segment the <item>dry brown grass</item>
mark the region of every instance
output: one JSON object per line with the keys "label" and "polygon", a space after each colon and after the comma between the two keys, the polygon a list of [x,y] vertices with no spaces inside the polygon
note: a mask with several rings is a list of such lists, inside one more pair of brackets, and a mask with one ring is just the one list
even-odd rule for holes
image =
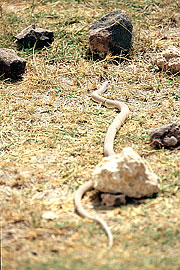
{"label": "dry brown grass", "polygon": [[[13,37],[28,25],[34,22],[39,26],[54,30],[55,40],[51,47],[38,51],[29,50],[17,52],[27,60],[27,70],[21,81],[0,80],[1,113],[0,148],[0,187],[3,269],[118,269],[179,269],[180,239],[179,199],[180,191],[180,156],[179,149],[169,150],[155,150],[150,146],[148,135],[150,129],[160,125],[172,122],[179,122],[180,112],[179,76],[158,71],[152,60],[159,50],[171,44],[179,47],[180,22],[179,17],[179,2],[173,0],[165,1],[161,0],[91,1],[20,1],[2,1],[3,14],[1,18],[0,31],[1,47],[16,48]],[[115,151],[119,153],[124,146],[131,146],[150,163],[153,170],[159,177],[161,191],[157,198],[137,201],[117,209],[102,209],[98,203],[95,191],[85,197],[84,202],[89,212],[96,211],[105,219],[112,230],[115,240],[113,248],[108,254],[106,250],[107,239],[104,233],[98,225],[78,217],[74,211],[73,194],[77,187],[89,179],[92,171],[103,155],[103,144],[105,132],[117,113],[91,101],[91,92],[105,80],[111,80],[111,85],[107,94],[111,98],[121,99],[128,104],[131,114],[123,128],[118,132],[115,142]],[[117,65],[104,61],[93,62],[85,57],[88,46],[88,27],[91,22],[114,9],[122,9],[132,18],[134,26],[134,46],[130,58]],[[58,218],[52,221],[42,220],[42,214],[47,211],[53,211]]]}

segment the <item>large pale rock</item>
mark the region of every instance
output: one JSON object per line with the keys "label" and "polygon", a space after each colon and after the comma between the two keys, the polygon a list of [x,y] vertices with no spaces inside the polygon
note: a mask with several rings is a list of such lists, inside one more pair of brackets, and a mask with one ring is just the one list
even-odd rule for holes
{"label": "large pale rock", "polygon": [[91,24],[89,30],[89,40],[90,50],[93,55],[98,58],[105,58],[107,54],[116,55],[120,55],[123,53],[128,53],[132,45],[132,34],[133,26],[131,20],[125,13],[120,10],[115,11],[111,12],[98,20]]}
{"label": "large pale rock", "polygon": [[155,64],[161,69],[165,71],[171,71],[173,73],[180,72],[180,49],[173,46],[170,46],[170,47],[166,49],[157,55],[157,56],[155,60]]}
{"label": "large pale rock", "polygon": [[158,181],[158,177],[152,172],[150,168],[132,148],[128,147],[129,148],[124,148],[120,154],[114,155],[107,157],[103,158],[102,162],[96,167],[93,173],[92,179],[94,188],[102,192],[115,193],[122,193],[129,197],[133,197],[138,198],[145,196],[151,196],[155,193],[159,192]]}

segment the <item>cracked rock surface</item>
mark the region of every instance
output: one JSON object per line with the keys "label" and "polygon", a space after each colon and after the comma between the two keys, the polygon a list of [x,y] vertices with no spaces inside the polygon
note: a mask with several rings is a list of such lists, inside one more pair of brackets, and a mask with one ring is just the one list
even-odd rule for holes
{"label": "cracked rock surface", "polygon": [[98,164],[93,173],[92,179],[94,188],[102,192],[115,193],[122,193],[129,197],[139,198],[146,196],[151,196],[155,193],[159,192],[158,179],[157,175],[154,174],[147,163],[131,148],[127,147],[122,150],[120,154],[118,154],[103,158],[103,160]]}

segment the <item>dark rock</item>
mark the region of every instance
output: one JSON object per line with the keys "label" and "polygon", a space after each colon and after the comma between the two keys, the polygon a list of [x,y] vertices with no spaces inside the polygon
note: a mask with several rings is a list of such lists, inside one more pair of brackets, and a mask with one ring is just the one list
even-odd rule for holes
{"label": "dark rock", "polygon": [[15,78],[21,76],[25,71],[26,64],[26,60],[22,58],[18,57],[18,56],[14,50],[5,48],[0,48],[0,76],[10,77],[11,78]]}
{"label": "dark rock", "polygon": [[35,46],[35,48],[41,48],[45,46],[49,46],[54,40],[54,35],[52,31],[46,29],[40,28],[36,28],[36,26],[34,25],[30,25],[22,31],[15,37],[17,40],[19,45],[24,47],[25,48],[30,48]]}
{"label": "dark rock", "polygon": [[154,129],[149,133],[151,143],[158,148],[162,148],[163,147],[167,148],[174,147],[178,146],[180,143],[180,125],[178,125],[174,123],[170,124],[168,124]]}
{"label": "dark rock", "polygon": [[120,55],[123,53],[128,53],[132,45],[132,34],[133,26],[131,20],[125,13],[120,10],[110,12],[110,13],[91,24],[89,30],[89,40],[90,50],[93,55],[99,58],[105,58],[107,54],[116,55]]}

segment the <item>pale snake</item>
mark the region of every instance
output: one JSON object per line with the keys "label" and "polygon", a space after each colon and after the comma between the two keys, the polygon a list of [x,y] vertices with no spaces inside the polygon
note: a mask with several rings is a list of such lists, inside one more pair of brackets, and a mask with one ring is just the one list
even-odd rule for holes
{"label": "pale snake", "polygon": [[[115,153],[113,149],[113,143],[117,132],[123,124],[129,115],[129,110],[128,106],[124,103],[116,100],[111,100],[103,97],[98,94],[104,93],[108,85],[108,81],[105,81],[100,88],[92,93],[92,99],[97,102],[101,103],[108,107],[112,107],[117,108],[121,111],[120,112],[109,127],[107,132],[106,135],[104,143],[104,156],[108,156],[115,155]],[[100,218],[96,216],[92,216],[86,212],[82,206],[81,201],[82,198],[85,193],[90,190],[94,188],[93,184],[94,183],[90,180],[78,188],[78,189],[75,194],[74,199],[75,206],[78,213],[83,217],[85,217],[94,220],[99,223],[101,224],[101,225],[104,229],[108,237],[109,241],[108,247],[109,249],[112,247],[113,243],[113,237],[111,232],[105,221]]]}

